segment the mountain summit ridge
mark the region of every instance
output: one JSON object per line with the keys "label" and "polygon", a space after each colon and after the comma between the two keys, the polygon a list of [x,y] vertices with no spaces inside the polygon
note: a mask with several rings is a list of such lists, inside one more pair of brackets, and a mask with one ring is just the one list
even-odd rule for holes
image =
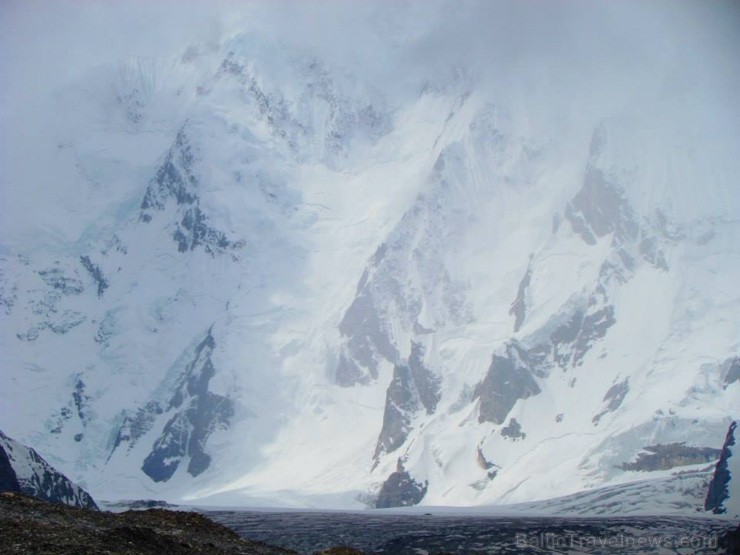
{"label": "mountain summit ridge", "polygon": [[[672,118],[697,107],[690,93],[626,103],[621,109],[556,129],[531,122],[530,106],[543,90],[512,100],[469,79],[465,69],[436,75],[394,99],[360,72],[242,33],[167,63],[126,66],[147,75],[115,81],[123,110],[99,125],[83,119],[62,138],[58,164],[78,177],[62,184],[70,198],[40,226],[56,227],[87,205],[105,208],[87,216],[83,232],[14,240],[0,250],[0,303],[5,317],[0,344],[9,361],[0,379],[0,420],[10,433],[35,447],[99,498],[158,497],[191,503],[360,508],[399,499],[430,505],[484,505],[527,502],[641,483],[648,477],[668,481],[688,472],[704,480],[705,454],[721,449],[729,422],[736,420],[740,389],[735,363],[740,355],[740,248],[739,196],[728,183],[734,167],[711,142],[677,135]],[[107,197],[108,180],[126,190]],[[659,454],[661,465],[638,464]]]}

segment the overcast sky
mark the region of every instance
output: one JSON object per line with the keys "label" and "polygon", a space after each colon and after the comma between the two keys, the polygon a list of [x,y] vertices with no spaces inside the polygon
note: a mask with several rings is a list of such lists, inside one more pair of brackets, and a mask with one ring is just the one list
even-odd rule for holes
{"label": "overcast sky", "polygon": [[190,44],[217,44],[238,32],[247,32],[311,51],[334,64],[352,68],[393,99],[416,89],[426,78],[464,65],[475,87],[488,87],[491,97],[527,98],[533,120],[576,109],[587,120],[608,115],[636,99],[659,98],[662,93],[692,89],[701,102],[722,108],[709,114],[736,134],[740,124],[740,3],[732,0],[659,1],[533,0],[520,1],[464,0],[293,0],[230,1],[205,0],[0,0],[0,167],[0,199],[5,206],[22,198],[18,190],[11,196],[8,187],[29,189],[43,178],[28,171],[30,164],[43,165],[40,143],[51,140],[49,129],[61,115],[54,95],[98,67],[136,58],[178,58]]}
{"label": "overcast sky", "polygon": [[[740,3],[729,0],[693,1],[614,2],[529,0],[525,1],[380,0],[266,1],[162,0],[2,0],[0,23],[3,98],[13,101],[36,90],[48,90],[83,73],[90,67],[126,58],[168,56],[182,51],[190,44],[210,40],[244,29],[300,44],[344,62],[364,64],[370,72],[379,70],[375,65],[407,64],[404,69],[423,71],[463,59],[481,73],[491,75],[509,71],[526,64],[543,67],[555,61],[566,62],[586,75],[608,70],[613,74],[659,68],[678,61],[691,71],[714,71],[712,78],[737,77],[740,42]],[[399,48],[393,61],[387,58],[387,47]]]}

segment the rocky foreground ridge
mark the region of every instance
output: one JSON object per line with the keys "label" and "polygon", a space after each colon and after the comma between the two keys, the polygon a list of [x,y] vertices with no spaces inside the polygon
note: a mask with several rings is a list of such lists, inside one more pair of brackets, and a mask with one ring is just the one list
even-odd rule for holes
{"label": "rocky foreground ridge", "polygon": [[201,554],[265,555],[292,554],[292,551],[240,538],[235,532],[197,513],[157,509],[111,513],[49,503],[17,493],[5,492],[0,494],[0,553],[15,554],[109,554],[122,555]]}
{"label": "rocky foreground ridge", "polygon": [[[94,555],[190,555],[194,554],[241,555],[296,555],[295,551],[245,539],[230,529],[198,513],[160,509],[137,510],[115,513],[48,502],[14,492],[0,492],[0,554],[47,555],[59,554]],[[316,555],[364,555],[359,551],[342,545],[316,553]]]}

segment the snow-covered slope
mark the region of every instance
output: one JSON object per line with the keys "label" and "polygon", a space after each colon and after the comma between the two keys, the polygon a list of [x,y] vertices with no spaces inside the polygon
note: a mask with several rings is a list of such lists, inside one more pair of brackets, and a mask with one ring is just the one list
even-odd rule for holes
{"label": "snow-covered slope", "polygon": [[[528,502],[610,486],[631,495],[648,478],[671,484],[681,472],[703,470],[718,460],[727,428],[740,407],[740,232],[737,153],[740,139],[722,109],[692,89],[664,87],[609,110],[579,115],[576,105],[537,119],[547,88],[498,90],[471,78],[469,67],[446,68],[392,92],[357,69],[252,33],[238,33],[216,44],[194,46],[171,60],[135,60],[85,76],[58,97],[69,117],[50,132],[54,155],[47,159],[55,182],[37,213],[4,234],[0,248],[3,371],[0,375],[0,422],[11,435],[37,447],[49,460],[100,498],[162,497],[191,503],[347,507],[408,504],[475,505]],[[9,172],[3,187],[23,189],[27,175]]]}
{"label": "snow-covered slope", "polygon": [[2,487],[0,491],[19,491],[31,496],[51,502],[91,509],[97,509],[97,505],[91,496],[84,490],[72,482],[65,476],[50,465],[33,449],[25,446],[8,437],[0,431],[0,464],[2,464]]}

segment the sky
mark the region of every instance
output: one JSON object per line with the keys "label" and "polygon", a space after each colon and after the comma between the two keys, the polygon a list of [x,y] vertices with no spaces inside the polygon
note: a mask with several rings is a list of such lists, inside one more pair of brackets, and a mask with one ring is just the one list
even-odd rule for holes
{"label": "sky", "polygon": [[581,119],[586,125],[620,110],[625,105],[691,89],[711,118],[724,130],[740,127],[740,5],[732,0],[621,2],[575,0],[553,1],[425,0],[259,0],[247,1],[207,0],[1,0],[0,11],[0,201],[26,213],[44,193],[46,177],[28,166],[41,166],[75,114],[65,114],[59,103],[59,93],[87,79],[93,87],[95,69],[134,59],[178,58],[191,44],[216,45],[240,31],[309,51],[332,64],[356,70],[398,104],[416,92],[425,80],[464,68],[472,87],[484,88],[493,100],[523,102],[533,120],[544,122],[555,115]]}
{"label": "sky", "polygon": [[737,77],[740,36],[740,6],[730,0],[700,1],[607,2],[578,0],[550,1],[420,0],[225,1],[187,0],[4,0],[0,4],[0,47],[2,51],[3,110],[17,107],[18,97],[54,88],[76,78],[91,67],[133,57],[169,56],[183,51],[189,44],[218,39],[243,29],[301,45],[344,63],[360,64],[369,70],[400,70],[424,72],[462,60],[487,77],[513,71],[522,65],[541,69],[556,62],[572,67],[586,77],[602,72],[631,74],[645,68],[654,69],[679,60],[689,71],[716,70],[715,79]]}

